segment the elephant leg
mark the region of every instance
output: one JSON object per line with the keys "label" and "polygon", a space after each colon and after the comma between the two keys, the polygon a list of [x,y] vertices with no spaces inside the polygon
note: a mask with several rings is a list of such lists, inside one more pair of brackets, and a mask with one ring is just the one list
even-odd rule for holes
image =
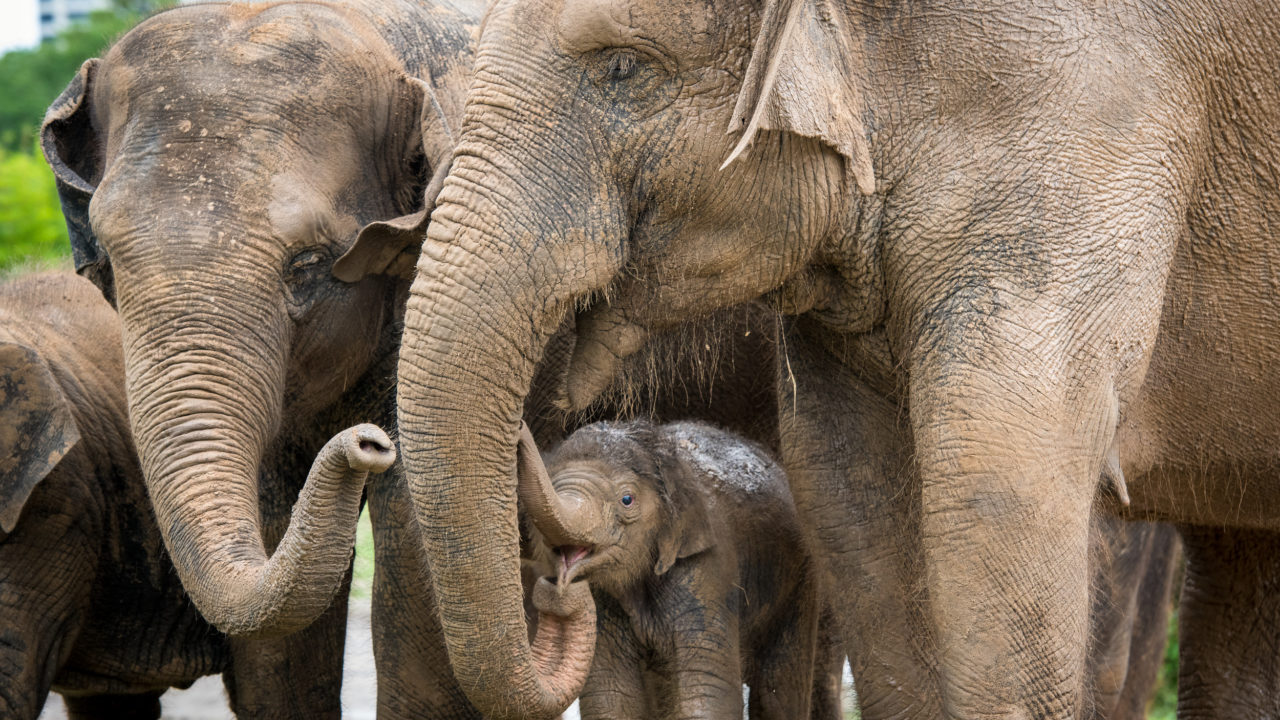
{"label": "elephant leg", "polygon": [[1073,352],[1040,336],[1026,338],[1027,328],[1050,327],[1048,319],[1019,317],[1015,323],[982,316],[982,341],[1002,349],[973,349],[975,333],[963,316],[948,314],[940,338],[931,338],[921,356],[914,359],[909,408],[915,442],[915,461],[921,475],[921,533],[928,604],[937,643],[944,718],[1075,718],[1085,709],[1084,679],[1090,609],[1089,578],[1090,520],[1103,454],[1111,400],[1105,380],[1073,372],[1045,372]]}
{"label": "elephant leg", "polygon": [[68,512],[68,508],[87,510],[95,500],[68,487],[49,492],[38,486],[14,532],[0,541],[0,718],[34,720],[40,713],[58,673],[70,657],[88,611],[100,544],[101,528],[83,514]]}
{"label": "elephant leg", "polygon": [[270,720],[298,720],[318,718],[340,718],[341,712],[340,700],[350,578],[350,568],[330,607],[313,623],[303,630],[283,638],[230,638],[231,666],[223,675],[231,706],[237,717]]}
{"label": "elephant leg", "polygon": [[161,717],[161,691],[151,693],[83,696],[73,697],[63,696],[69,720],[154,720]]}
{"label": "elephant leg", "polygon": [[783,622],[773,628],[766,645],[754,648],[755,656],[750,664],[753,670],[747,680],[749,688],[748,716],[754,720],[790,720],[811,717],[814,689],[820,675],[826,677],[826,668],[816,666],[818,646],[818,622],[821,611],[820,600],[815,594],[796,603],[795,612],[785,613]]}
{"label": "elephant leg", "polygon": [[[711,580],[713,571],[687,567],[678,587],[666,587],[662,595],[670,604],[658,603],[660,617],[668,619],[674,648],[671,657],[663,658],[657,674],[664,676],[671,690],[661,694],[669,703],[658,716],[672,720],[693,720],[697,718],[740,718],[743,711],[743,679],[738,615],[723,604],[725,598],[736,596],[739,591],[726,585],[722,579]],[[690,603],[689,598],[699,599],[697,605]],[[696,556],[684,562],[698,562]]]}
{"label": "elephant leg", "polygon": [[579,701],[580,716],[585,720],[643,720],[654,717],[643,676],[641,653],[629,619],[616,602],[606,596],[597,596],[597,642],[590,672]]}
{"label": "elephant leg", "polygon": [[1146,702],[1153,692],[1166,639],[1171,585],[1177,553],[1176,532],[1169,526],[1123,520],[1105,512],[1096,512],[1093,519],[1094,551],[1091,559],[1093,580],[1090,643],[1086,671],[1092,698],[1086,716],[1099,719],[1142,718]]}
{"label": "elephant leg", "polygon": [[[1130,589],[1123,658],[1118,653],[1113,659],[1125,662],[1122,687],[1117,688],[1118,694],[1110,705],[1100,702],[1095,709],[1095,716],[1112,720],[1143,720],[1146,716],[1146,708],[1154,692],[1164,657],[1173,598],[1173,586],[1181,556],[1178,534],[1173,527],[1163,524],[1128,522],[1130,536],[1141,539],[1139,564],[1131,567],[1130,575],[1115,578],[1122,586]],[[1095,586],[1095,610],[1099,602],[1099,589]],[[1094,637],[1099,638],[1098,622],[1094,620]],[[1092,662],[1095,651],[1091,649],[1090,658]],[[1108,707],[1111,713],[1103,714]]]}
{"label": "elephant leg", "polygon": [[1261,531],[1190,527],[1181,529],[1188,563],[1179,613],[1180,651],[1178,717],[1183,719],[1210,718],[1280,717],[1280,654],[1275,650],[1280,638],[1280,534]]}
{"label": "elephant leg", "polygon": [[832,611],[828,605],[823,611],[819,619],[810,718],[814,720],[843,720],[843,675],[845,656],[843,645]]}
{"label": "elephant leg", "polygon": [[398,463],[393,470],[373,482],[368,488],[368,505],[374,536],[376,561],[372,605],[373,642],[378,686],[378,717],[382,719],[431,717],[443,720],[481,717],[456,682],[450,666],[436,609],[416,518],[413,514],[405,479]]}
{"label": "elephant leg", "polygon": [[[931,642],[927,633],[928,619],[920,602],[922,557],[917,535],[912,531],[919,523],[919,485],[910,463],[910,436],[901,424],[901,410],[866,385],[820,345],[795,330],[789,331],[779,362],[779,414],[783,460],[806,538],[830,595],[831,607],[855,678],[862,717],[868,720],[899,718],[937,718],[941,713]],[[795,329],[806,328],[802,320]]]}

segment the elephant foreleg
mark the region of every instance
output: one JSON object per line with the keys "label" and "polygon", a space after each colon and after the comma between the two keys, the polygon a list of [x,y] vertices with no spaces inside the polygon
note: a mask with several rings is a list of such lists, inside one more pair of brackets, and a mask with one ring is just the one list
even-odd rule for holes
{"label": "elephant foreleg", "polygon": [[923,564],[916,528],[919,522],[919,484],[910,462],[910,436],[900,424],[902,412],[846,369],[840,361],[800,332],[791,331],[785,344],[786,356],[780,357],[779,410],[784,464],[808,542],[830,594],[830,602],[856,682],[861,715],[868,720],[939,717],[941,710],[925,611],[920,602],[921,581],[918,570]]}
{"label": "elephant foreleg", "polygon": [[1171,603],[1171,588],[1179,555],[1177,533],[1168,525],[1127,521],[1099,512],[1094,515],[1095,532],[1098,536],[1093,568],[1092,609],[1088,672],[1093,698],[1086,716],[1098,720],[1140,720],[1145,717],[1146,706],[1152,695],[1163,658]]}
{"label": "elephant foreleg", "polygon": [[810,716],[812,720],[844,720],[843,695],[843,669],[846,655],[833,612],[827,603],[819,619],[815,660],[815,667]]}
{"label": "elephant foreleg", "polygon": [[579,700],[581,717],[585,720],[642,720],[653,717],[653,708],[649,707],[650,697],[644,682],[640,649],[629,619],[624,611],[611,598],[597,594],[597,643],[590,673]]}
{"label": "elephant foreleg", "polygon": [[[742,716],[742,673],[738,614],[720,604],[731,590],[705,578],[710,575],[690,571],[689,577],[667,589],[661,617],[672,619],[674,654],[669,660],[667,678],[674,688],[669,698],[673,704],[658,716],[672,720],[694,720],[700,718],[738,718]],[[699,575],[708,586],[699,585]]]}
{"label": "elephant foreleg", "polygon": [[828,676],[827,667],[816,666],[818,645],[818,621],[822,606],[820,599],[816,594],[798,600],[769,635],[767,647],[754,648],[754,661],[751,675],[747,679],[749,690],[748,716],[754,720],[786,720],[811,717],[813,698],[817,675]]}
{"label": "elephant foreleg", "polygon": [[[985,341],[1002,348],[990,351],[932,352],[916,360],[909,401],[917,462],[922,482],[921,528],[928,602],[937,644],[945,718],[1075,718],[1083,711],[1085,666],[1090,610],[1089,581],[1090,520],[1104,448],[1097,445],[1108,416],[1107,384],[1099,378],[1091,387],[1061,382],[1072,373],[1045,371],[1071,352],[1059,346],[1023,337],[1024,325],[1043,328],[1048,321],[1022,321],[1016,328],[983,317]],[[932,347],[955,348],[975,334],[959,318]],[[1003,348],[1019,348],[1002,356]]]}
{"label": "elephant foreleg", "polygon": [[372,607],[373,641],[378,683],[378,715],[380,719],[429,717],[444,720],[480,718],[479,713],[469,702],[454,678],[442,635],[418,528],[402,471],[397,467],[371,484],[368,491],[368,505],[374,533],[376,561]]}
{"label": "elephant foreleg", "polygon": [[68,513],[67,508],[88,509],[93,501],[69,485],[50,492],[39,486],[25,509],[23,519],[12,534],[0,538],[0,719],[33,720],[39,715],[57,675],[70,656],[89,610],[101,532],[97,523],[86,518],[87,513]]}
{"label": "elephant foreleg", "polygon": [[348,602],[351,574],[349,568],[332,605],[312,624],[303,630],[282,638],[230,638],[232,660],[231,668],[224,672],[224,682],[236,717],[269,720],[337,719],[341,716],[340,700]]}
{"label": "elephant foreleg", "polygon": [[1178,717],[1186,719],[1207,718],[1280,717],[1280,655],[1275,648],[1280,634],[1280,534],[1260,531],[1202,528],[1182,528],[1188,564],[1179,613],[1180,651]]}

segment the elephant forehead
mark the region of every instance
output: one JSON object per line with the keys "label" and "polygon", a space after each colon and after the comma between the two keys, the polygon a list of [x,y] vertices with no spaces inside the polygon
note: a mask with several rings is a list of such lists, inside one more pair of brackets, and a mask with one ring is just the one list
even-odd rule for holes
{"label": "elephant forehead", "polygon": [[705,35],[708,26],[705,9],[696,3],[682,9],[677,19],[662,3],[645,3],[632,0],[565,0],[559,14],[557,34],[564,51],[578,53],[610,47],[625,47],[648,41],[670,46],[681,36],[690,39]]}
{"label": "elephant forehead", "polygon": [[576,459],[568,462],[558,467],[553,465],[551,469],[552,483],[557,489],[575,486],[588,486],[600,488],[616,485],[620,469],[613,466],[604,459]]}
{"label": "elephant forehead", "polygon": [[274,176],[271,183],[271,198],[267,208],[267,217],[272,235],[291,245],[309,245],[325,240],[344,240],[359,229],[359,222],[356,218],[336,211],[336,195],[347,180],[341,177],[338,168],[347,167],[349,163],[336,162],[334,168],[318,170],[304,179],[293,173],[284,173]]}
{"label": "elephant forehead", "polygon": [[632,24],[630,0],[565,0],[559,16],[558,36],[564,50],[568,52],[584,52],[605,47],[624,45],[634,42],[636,34]]}

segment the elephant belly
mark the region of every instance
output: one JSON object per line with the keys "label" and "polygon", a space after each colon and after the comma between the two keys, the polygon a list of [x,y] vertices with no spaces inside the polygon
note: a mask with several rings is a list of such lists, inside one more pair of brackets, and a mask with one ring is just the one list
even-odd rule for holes
{"label": "elephant belly", "polygon": [[1275,296],[1274,268],[1280,267],[1280,250],[1271,243],[1251,243],[1237,236],[1233,242],[1206,249],[1197,238],[1182,241],[1168,281],[1160,329],[1142,391],[1123,413],[1119,437],[1122,462],[1133,503],[1132,510],[1139,514],[1179,522],[1280,529],[1280,374],[1273,371],[1280,361],[1280,313]]}
{"label": "elephant belly", "polygon": [[96,607],[77,640],[71,655],[55,679],[54,689],[69,694],[134,693],[171,687],[186,687],[202,676],[221,673],[229,665],[229,652],[224,637],[205,622],[190,603],[177,592],[145,593],[141,596],[121,591],[116,598],[122,602],[114,607],[122,611],[117,616]]}

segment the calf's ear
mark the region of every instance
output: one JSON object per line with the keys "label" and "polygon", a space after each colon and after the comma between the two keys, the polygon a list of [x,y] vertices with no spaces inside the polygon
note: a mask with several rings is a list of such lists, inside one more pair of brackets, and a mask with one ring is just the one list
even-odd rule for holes
{"label": "calf's ear", "polygon": [[23,507],[34,488],[80,440],[80,434],[67,402],[49,368],[34,349],[14,343],[0,344],[0,535],[11,533],[16,526]]}
{"label": "calf's ear", "polygon": [[861,40],[853,34],[854,28],[839,0],[769,0],[728,129],[730,133],[742,131],[741,138],[721,168],[725,167],[745,151],[759,130],[785,131],[821,140],[843,155],[848,183],[866,195],[874,192],[874,177],[866,129],[862,120],[864,104],[858,81],[866,69]]}
{"label": "calf's ear", "polygon": [[361,229],[352,247],[333,264],[333,276],[344,282],[356,282],[370,275],[382,275],[411,278],[435,203],[449,169],[455,140],[447,117],[430,84],[417,78],[405,77],[404,81],[419,110],[416,120],[418,126],[413,136],[418,138],[431,175],[423,194],[421,209],[413,213],[383,221],[375,221]]}
{"label": "calf's ear", "polygon": [[43,154],[54,173],[61,206],[68,229],[76,271],[93,282],[114,306],[114,286],[109,258],[97,240],[89,221],[89,205],[102,174],[104,145],[92,121],[92,88],[100,63],[99,59],[93,58],[84,62],[76,76],[47,110],[40,133]]}
{"label": "calf's ear", "polygon": [[[694,556],[711,549],[715,544],[704,504],[691,485],[692,478],[686,473],[685,477],[680,478],[682,487],[673,492],[670,522],[659,532],[657,543],[657,557],[654,568],[655,576],[661,576],[667,573],[678,560]],[[669,486],[676,487],[668,478]]]}

